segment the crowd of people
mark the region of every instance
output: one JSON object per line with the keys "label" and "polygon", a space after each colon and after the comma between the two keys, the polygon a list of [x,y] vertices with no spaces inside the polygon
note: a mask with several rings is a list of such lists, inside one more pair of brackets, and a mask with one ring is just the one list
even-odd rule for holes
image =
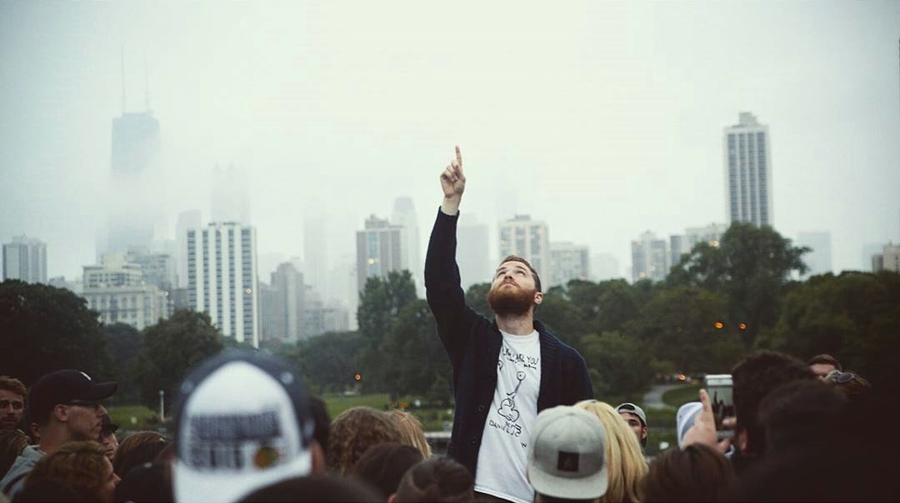
{"label": "crowd of people", "polygon": [[[517,501],[477,490],[476,473],[451,456],[434,454],[420,422],[408,411],[353,407],[330,419],[324,401],[305,392],[297,369],[272,355],[248,350],[229,350],[206,361],[189,373],[179,389],[174,440],[154,431],[135,431],[120,441],[103,402],[114,394],[117,383],[99,383],[77,370],[56,371],[39,379],[28,390],[15,378],[0,376],[0,490],[4,498],[14,502],[63,501],[134,502],[243,501],[369,501],[392,502],[463,501]],[[597,501],[620,502],[688,501],[805,501],[896,500],[899,493],[890,476],[897,469],[874,456],[879,446],[862,426],[873,410],[871,387],[858,375],[837,368],[815,374],[817,356],[807,364],[781,353],[759,350],[733,368],[736,419],[730,423],[734,436],[722,439],[708,394],[701,390],[698,401],[682,405],[676,420],[678,444],[648,460],[643,451],[649,427],[644,409],[633,402],[613,406],[593,398],[542,409],[536,416],[526,440],[525,473],[529,501]],[[486,462],[502,461],[502,453],[487,453]]]}
{"label": "crowd of people", "polygon": [[521,503],[563,501],[626,502],[685,501],[898,501],[895,433],[879,426],[889,423],[897,401],[888,386],[881,396],[866,380],[826,354],[805,363],[785,354],[762,350],[748,355],[731,369],[733,417],[717,418],[721,398],[700,390],[698,400],[684,405],[676,413],[677,444],[649,460],[644,451],[651,427],[644,409],[635,403],[609,404],[595,398],[589,370],[578,351],[559,340],[533,315],[543,300],[539,274],[525,258],[505,257],[491,281],[487,299],[494,316],[490,320],[467,306],[456,261],[456,228],[465,181],[460,149],[439,177],[444,195],[430,239],[424,270],[427,299],[452,368],[454,419],[447,454],[434,455],[419,421],[406,411],[353,407],[330,419],[323,400],[306,392],[300,370],[265,352],[231,349],[215,355],[192,368],[177,389],[173,439],[152,431],[135,432],[120,440],[103,402],[117,392],[115,382],[96,382],[84,372],[70,369],[48,373],[27,388],[14,377],[0,377],[0,493],[10,501],[195,502],[377,501],[382,502],[472,501]]}

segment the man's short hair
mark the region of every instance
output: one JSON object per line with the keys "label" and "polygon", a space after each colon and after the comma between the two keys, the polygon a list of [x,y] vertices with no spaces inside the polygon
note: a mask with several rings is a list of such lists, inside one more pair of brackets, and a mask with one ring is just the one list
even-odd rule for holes
{"label": "man's short hair", "polygon": [[527,266],[531,273],[535,283],[535,287],[538,292],[541,292],[542,290],[541,282],[538,274],[531,264],[524,258],[514,255],[509,255],[500,262],[500,266],[501,265],[507,262],[518,262],[522,263]]}
{"label": "man's short hair", "polygon": [[764,455],[766,447],[764,428],[760,425],[757,417],[760,403],[767,394],[777,387],[795,380],[808,379],[813,380],[819,378],[803,362],[785,354],[768,350],[761,350],[748,355],[732,369],[733,387],[733,397],[738,430],[745,429],[748,435],[747,446],[751,454]]}
{"label": "man's short hair", "polygon": [[401,503],[426,502],[466,502],[474,500],[474,478],[467,468],[458,462],[446,456],[434,456],[411,467],[405,474],[398,485],[397,496],[397,501]]}
{"label": "man's short hair", "polygon": [[838,370],[842,371],[842,367],[838,360],[837,360],[832,356],[828,354],[818,354],[809,359],[806,363],[807,367],[816,364],[829,364],[834,366]]}
{"label": "man's short hair", "polygon": [[27,394],[26,388],[20,380],[5,375],[0,377],[0,390],[4,390],[12,392],[22,396],[24,400]]}

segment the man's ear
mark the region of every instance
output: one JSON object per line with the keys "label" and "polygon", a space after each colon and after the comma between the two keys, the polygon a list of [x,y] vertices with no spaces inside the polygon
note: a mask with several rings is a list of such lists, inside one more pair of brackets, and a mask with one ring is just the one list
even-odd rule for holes
{"label": "man's ear", "polygon": [[536,292],[534,298],[534,303],[537,305],[541,304],[543,299],[543,293],[541,292]]}
{"label": "man's ear", "polygon": [[61,404],[57,404],[52,411],[52,414],[55,419],[60,422],[67,422],[69,415],[68,413],[70,409],[66,406]]}

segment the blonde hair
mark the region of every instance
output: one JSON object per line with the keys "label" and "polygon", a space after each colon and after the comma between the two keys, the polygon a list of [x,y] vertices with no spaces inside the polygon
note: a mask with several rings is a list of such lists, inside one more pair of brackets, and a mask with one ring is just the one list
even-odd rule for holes
{"label": "blonde hair", "polygon": [[607,466],[608,480],[608,488],[606,494],[600,498],[600,502],[619,502],[628,501],[634,503],[640,503],[643,498],[643,492],[641,486],[641,481],[648,471],[648,465],[644,457],[639,443],[634,433],[625,421],[615,409],[607,403],[594,400],[583,400],[574,406],[592,413],[599,418],[606,431],[606,437],[605,462]]}
{"label": "blonde hair", "polygon": [[344,411],[333,420],[329,432],[328,449],[326,453],[326,462],[329,469],[332,473],[344,476],[350,474],[356,462],[370,447],[387,442],[400,442],[401,436],[399,429],[388,413],[366,406],[357,406]]}
{"label": "blonde hair", "polygon": [[393,421],[400,431],[401,437],[400,443],[416,448],[422,455],[424,459],[431,457],[432,451],[430,446],[425,438],[424,429],[420,421],[412,414],[399,409],[393,409],[389,413]]}

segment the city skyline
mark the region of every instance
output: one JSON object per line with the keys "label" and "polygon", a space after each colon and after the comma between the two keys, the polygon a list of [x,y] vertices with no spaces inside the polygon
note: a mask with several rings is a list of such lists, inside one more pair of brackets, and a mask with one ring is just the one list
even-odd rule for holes
{"label": "city skyline", "polygon": [[[147,199],[168,210],[166,232],[174,240],[177,214],[196,209],[210,216],[210,174],[216,165],[245,169],[260,257],[280,254],[286,259],[307,254],[303,223],[316,199],[327,244],[329,265],[354,252],[354,235],[370,214],[389,215],[395,198],[409,195],[417,211],[422,255],[440,198],[437,177],[459,143],[470,182],[460,211],[489,226],[490,253],[497,253],[496,225],[520,213],[548,223],[554,241],[570,241],[619,260],[621,276],[628,276],[631,242],[647,229],[664,238],[688,228],[726,221],[721,132],[746,110],[770,127],[775,229],[790,240],[811,229],[831,233],[833,269],[863,269],[860,258],[866,245],[900,241],[900,203],[893,188],[900,185],[900,102],[897,49],[900,32],[900,5],[891,2],[669,3],[582,2],[412,5],[406,2],[196,4],[0,2],[0,48],[5,69],[0,78],[0,241],[25,234],[47,242],[48,276],[78,277],[84,265],[96,263],[109,204],[98,195],[110,192],[111,121],[126,114],[151,110],[160,127],[159,183]],[[749,38],[730,36],[760,25],[767,29]]]}

